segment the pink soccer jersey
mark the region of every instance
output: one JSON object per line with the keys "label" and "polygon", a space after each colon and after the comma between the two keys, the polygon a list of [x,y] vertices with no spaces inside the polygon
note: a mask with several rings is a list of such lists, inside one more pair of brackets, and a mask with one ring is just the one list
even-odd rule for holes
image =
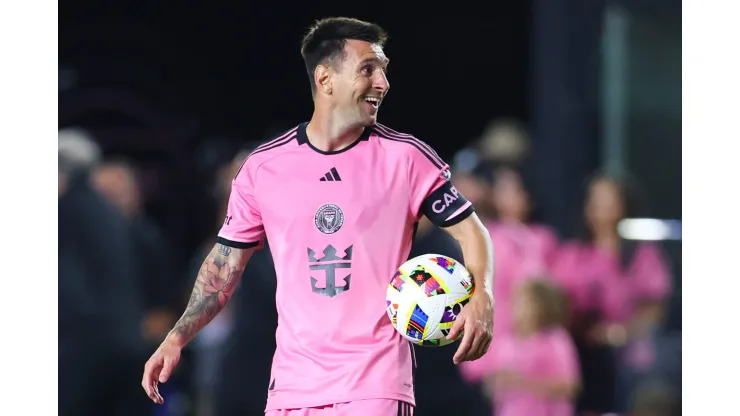
{"label": "pink soccer jersey", "polygon": [[[256,246],[265,236],[269,241],[277,275],[276,305],[279,316],[276,337],[277,344],[268,391],[267,410],[313,407],[366,399],[392,399],[414,404],[412,372],[412,351],[409,343],[396,332],[386,314],[385,292],[394,271],[408,258],[416,223],[422,214],[441,226],[450,226],[469,216],[474,208],[451,185],[448,165],[425,143],[409,135],[396,132],[382,125],[366,128],[359,140],[341,151],[324,152],[312,146],[306,136],[306,122],[255,150],[246,160],[233,182],[227,217],[219,235],[219,243],[238,248]],[[248,291],[249,281],[243,281],[243,288]]]}

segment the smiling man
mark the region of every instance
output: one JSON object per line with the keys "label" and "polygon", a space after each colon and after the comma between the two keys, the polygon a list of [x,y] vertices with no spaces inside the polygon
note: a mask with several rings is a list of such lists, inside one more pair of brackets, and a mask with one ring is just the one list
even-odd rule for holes
{"label": "smiling man", "polygon": [[[331,415],[374,416],[413,415],[414,404],[412,370],[413,362],[411,345],[396,332],[386,314],[385,291],[396,269],[407,259],[418,220],[424,215],[460,242],[467,268],[474,276],[477,291],[461,313],[449,337],[465,332],[454,359],[456,363],[482,357],[491,342],[493,311],[493,252],[491,240],[470,204],[450,183],[449,167],[425,142],[376,123],[379,108],[390,87],[386,74],[389,61],[382,49],[387,35],[380,26],[350,18],[331,18],[318,21],[304,38],[301,51],[309,75],[315,106],[312,118],[257,148],[245,161],[233,180],[228,212],[214,249],[205,259],[185,313],[145,367],[142,385],[154,402],[163,403],[156,384],[168,380],[184,345],[225,307],[252,252],[268,238],[278,280],[276,299],[279,318],[266,411],[268,416]],[[244,281],[242,290],[249,290],[249,281]]]}

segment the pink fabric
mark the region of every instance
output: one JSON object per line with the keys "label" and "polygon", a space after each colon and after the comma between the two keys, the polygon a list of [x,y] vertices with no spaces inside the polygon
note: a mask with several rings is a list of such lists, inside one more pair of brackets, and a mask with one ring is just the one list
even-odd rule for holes
{"label": "pink fabric", "polygon": [[340,403],[319,407],[309,408],[293,409],[271,410],[266,412],[265,416],[414,416],[414,407],[406,403],[385,399],[378,399],[376,400],[362,400],[345,403]]}
{"label": "pink fabric", "polygon": [[[448,168],[426,144],[410,136],[374,129],[348,150],[329,154],[319,153],[305,141],[305,124],[251,154],[234,180],[227,220],[218,236],[232,242],[255,243],[267,235],[277,274],[276,304],[279,317],[267,410],[305,408],[370,399],[386,399],[414,403],[410,344],[396,332],[386,314],[385,293],[390,280],[398,266],[408,258],[414,228],[424,199],[449,179]],[[332,275],[338,289],[349,287],[346,291],[333,292],[329,284]],[[381,136],[395,135],[391,140]],[[241,284],[248,289],[249,281]]]}
{"label": "pink fabric", "polygon": [[[494,245],[495,259],[495,268],[494,291],[496,302],[494,321],[494,339],[491,349],[497,348],[497,340],[503,337],[511,335],[513,329],[512,314],[512,303],[516,287],[527,279],[546,277],[548,270],[548,263],[557,248],[557,239],[554,233],[547,227],[535,225],[522,225],[491,222],[487,226]],[[490,370],[490,358],[485,356],[476,361],[462,363],[459,368],[463,377],[469,381],[477,381]]]}
{"label": "pink fabric", "polygon": [[569,296],[575,313],[587,310],[595,310],[601,313],[608,322],[623,322],[631,316],[638,301],[642,299],[661,299],[667,297],[671,290],[671,281],[667,263],[656,245],[644,242],[638,246],[631,264],[623,271],[618,257],[615,253],[607,252],[589,244],[570,243],[563,246],[558,252],[552,267],[553,275]]}
{"label": "pink fabric", "polygon": [[[544,381],[579,382],[580,373],[576,349],[572,340],[565,330],[559,328],[544,332],[528,338],[509,336],[498,340],[492,355],[493,372],[512,372],[534,380]],[[543,415],[554,416],[571,416],[575,413],[573,403],[569,401],[544,398],[522,388],[513,390],[495,391],[494,398],[495,416]]]}
{"label": "pink fabric", "polygon": [[534,225],[528,226],[516,224],[490,223],[488,227],[495,248],[495,270],[494,291],[497,303],[495,317],[494,336],[503,336],[511,333],[513,325],[511,314],[511,303],[517,286],[528,279],[546,277],[548,270],[548,261],[557,246],[557,240],[554,233],[547,227]]}

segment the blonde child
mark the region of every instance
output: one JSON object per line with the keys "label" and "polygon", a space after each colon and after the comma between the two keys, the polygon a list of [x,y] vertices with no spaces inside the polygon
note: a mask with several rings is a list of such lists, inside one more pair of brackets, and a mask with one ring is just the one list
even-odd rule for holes
{"label": "blonde child", "polygon": [[496,416],[570,416],[574,414],[574,405],[580,382],[579,365],[575,346],[571,338],[562,325],[564,314],[563,296],[558,288],[547,280],[536,279],[523,282],[515,291],[512,315],[514,330],[511,335],[496,340],[490,351],[491,372],[485,377],[485,385],[492,396]]}

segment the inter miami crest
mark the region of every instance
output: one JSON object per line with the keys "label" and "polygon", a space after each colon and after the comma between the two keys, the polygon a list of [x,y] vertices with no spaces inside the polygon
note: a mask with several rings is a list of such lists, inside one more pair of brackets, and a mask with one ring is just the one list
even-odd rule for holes
{"label": "inter miami crest", "polygon": [[315,215],[315,224],[318,230],[325,234],[332,234],[338,231],[342,226],[344,222],[344,215],[340,207],[334,204],[325,204],[318,209]]}

